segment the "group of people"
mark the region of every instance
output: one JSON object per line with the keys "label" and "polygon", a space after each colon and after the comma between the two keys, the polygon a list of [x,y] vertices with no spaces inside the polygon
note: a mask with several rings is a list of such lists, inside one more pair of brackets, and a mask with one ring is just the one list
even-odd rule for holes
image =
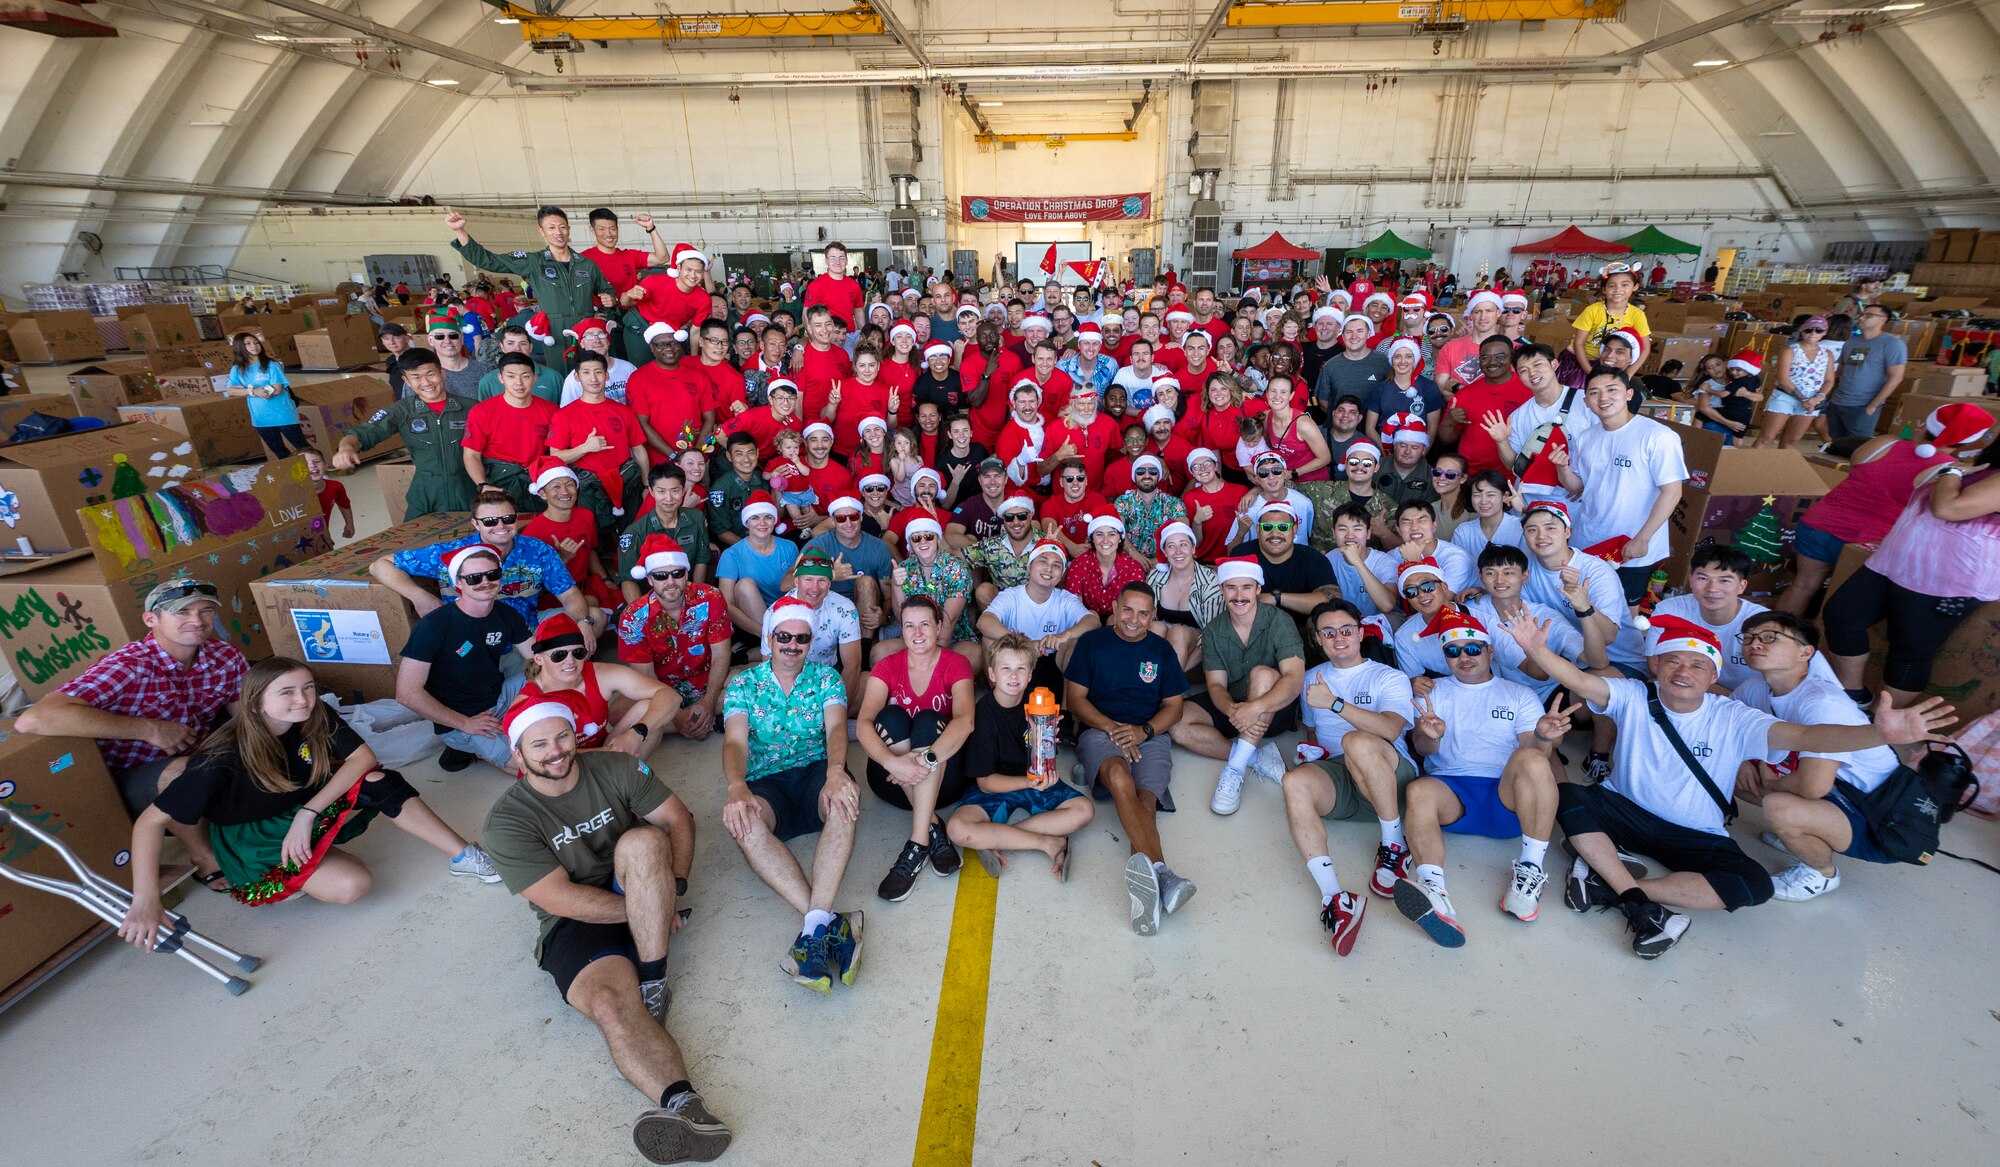
{"label": "group of people", "polygon": [[[456,394],[442,348],[394,351],[405,399],[343,437],[335,465],[400,432],[418,465],[406,510],[468,513],[462,536],[385,555],[370,570],[420,615],[397,664],[397,700],[435,725],[448,773],[483,761],[515,777],[471,843],[448,826],[320,700],[304,664],[246,661],[211,633],[217,590],[194,578],[163,583],[147,600],[147,632],[23,714],[23,730],[99,737],[136,817],[132,942],[145,945],[160,912],[150,864],[166,831],[183,840],[203,881],[248,903],[358,897],[369,875],[345,845],[379,812],[448,855],[450,872],[502,883],[533,906],[538,964],[603,1032],[622,1073],[651,1099],[633,1139],[654,1162],[714,1158],[731,1136],[705,1105],[669,1032],[666,965],[696,844],[696,818],[647,761],[665,738],[720,739],[723,826],[751,870],[799,916],[779,964],[814,992],[855,983],[866,917],[840,895],[864,805],[907,825],[876,889],[890,903],[959,868],[963,848],[996,875],[1030,852],[1066,879],[1072,839],[1107,801],[1131,852],[1122,872],[1134,933],[1151,936],[1194,895],[1199,856],[1168,862],[1159,815],[1175,810],[1176,747],[1219,763],[1210,812],[1274,814],[1250,779],[1271,783],[1336,955],[1353,951],[1370,897],[1386,899],[1435,942],[1456,948],[1476,925],[1453,905],[1443,862],[1450,833],[1513,841],[1498,907],[1517,922],[1535,922],[1552,872],[1571,910],[1617,909],[1640,957],[1657,958],[1684,936],[1692,912],[1809,899],[1838,887],[1841,861],[1893,861],[1868,800],[1952,720],[1922,671],[1966,599],[2000,599],[2000,492],[1988,415],[1971,404],[1938,411],[1923,444],[1878,438],[1798,532],[1801,556],[1837,556],[1842,539],[1882,546],[1827,605],[1825,636],[1791,595],[1774,611],[1746,597],[1760,566],[1727,544],[1696,548],[1680,595],[1658,593],[1687,465],[1675,431],[1636,412],[1632,374],[1650,344],[1633,272],[1613,264],[1566,353],[1525,340],[1526,296],[1477,291],[1456,320],[1412,292],[1323,282],[1292,305],[1222,304],[1212,290],[1019,287],[987,303],[941,282],[872,299],[847,275],[840,245],[790,306],[708,286],[704,256],[688,245],[618,253],[615,217],[595,249],[570,250],[566,215],[544,208],[542,252],[496,255],[447,220],[469,262],[525,279],[537,301],[526,323],[501,327],[496,393]],[[1734,799],[1758,801],[1789,862],[1772,874],[1728,833]],[[1366,894],[1343,887],[1333,856],[1347,819],[1377,826]],[[1862,690],[1868,626],[1887,620],[1892,652],[1881,696]],[[1041,728],[1052,715],[1075,763],[1055,767]],[[1562,752],[1587,713],[1591,745],[1576,772]],[[599,315],[607,295],[642,327]],[[806,864],[787,844],[814,835]],[[1547,854],[1561,825],[1568,861]]]}

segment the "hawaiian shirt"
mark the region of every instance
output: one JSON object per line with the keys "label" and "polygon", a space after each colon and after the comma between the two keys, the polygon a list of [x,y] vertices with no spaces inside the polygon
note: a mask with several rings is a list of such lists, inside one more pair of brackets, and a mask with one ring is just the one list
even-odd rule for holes
{"label": "hawaiian shirt", "polygon": [[658,680],[682,690],[682,695],[705,693],[712,645],[722,641],[726,652],[732,626],[725,599],[716,587],[691,580],[687,583],[679,622],[671,620],[657,594],[650,592],[641,600],[628,606],[618,622],[619,660],[629,663],[652,665]]}
{"label": "hawaiian shirt", "polygon": [[1172,521],[1187,521],[1187,511],[1181,499],[1158,489],[1148,497],[1134,488],[1118,496],[1113,505],[1126,528],[1127,536],[1133,545],[1148,556],[1157,556],[1157,539],[1160,528]]}
{"label": "hawaiian shirt", "polygon": [[779,683],[769,661],[740,672],[729,682],[724,699],[723,721],[741,717],[747,719],[749,736],[746,780],[752,781],[826,758],[825,709],[836,706],[846,709],[846,691],[839,673],[829,666],[807,662],[788,694]]}
{"label": "hawaiian shirt", "polygon": [[1028,562],[1027,553],[1035,547],[1036,540],[1030,540],[1026,548],[1016,554],[1004,535],[996,535],[984,539],[967,552],[972,564],[985,568],[990,582],[1001,591],[1026,583]]}
{"label": "hawaiian shirt", "polygon": [[[543,592],[556,598],[578,587],[557,550],[540,539],[518,535],[501,566],[503,574],[499,599],[518,611],[532,629],[538,622],[538,599]],[[415,579],[432,579],[438,584],[441,596],[447,604],[457,597],[457,589],[450,583],[446,561],[459,549],[483,541],[476,535],[467,536],[425,547],[396,551],[391,561]]]}
{"label": "hawaiian shirt", "polygon": [[965,601],[951,635],[951,643],[978,640],[973,614],[973,585],[969,567],[957,554],[945,554],[935,560],[932,568],[926,573],[915,557],[906,558],[902,564],[907,574],[902,590],[906,596],[924,595],[933,598],[941,607],[954,598],[961,598]]}

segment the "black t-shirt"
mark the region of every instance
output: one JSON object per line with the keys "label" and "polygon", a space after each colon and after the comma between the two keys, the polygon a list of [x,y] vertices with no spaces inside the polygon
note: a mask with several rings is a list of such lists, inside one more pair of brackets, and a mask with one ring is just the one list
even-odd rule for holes
{"label": "black t-shirt", "polygon": [[1761,388],[1761,378],[1755,375],[1745,375],[1732,378],[1726,384],[1726,394],[1711,398],[1713,406],[1729,421],[1747,425],[1753,418],[1755,411],[1755,402],[1741,395],[1746,392],[1758,392]]}
{"label": "black t-shirt", "polygon": [[976,538],[982,539],[1003,533],[1003,525],[999,517],[988,504],[983,493],[978,492],[975,486],[971,493],[954,509],[953,518],[966,527],[969,534]]}
{"label": "black t-shirt", "polygon": [[966,409],[967,393],[957,369],[948,369],[943,378],[934,377],[927,365],[916,377],[913,387],[913,405],[931,403],[937,406],[944,416]]}
{"label": "black t-shirt", "polygon": [[499,602],[487,616],[477,618],[467,615],[457,603],[448,603],[422,618],[413,629],[403,651],[404,658],[427,663],[432,667],[424,688],[446,708],[470,716],[491,711],[499,698],[503,682],[500,662],[533,634],[524,619],[512,606]]}
{"label": "black t-shirt", "polygon": [[1028,759],[1026,740],[1028,724],[1023,702],[1017,702],[1013,707],[1002,707],[990,691],[979,697],[975,708],[974,727],[964,747],[964,772],[975,779],[995,775],[1021,777],[1027,775]]}
{"label": "black t-shirt", "polygon": [[954,508],[969,495],[979,494],[978,476],[974,468],[988,456],[987,449],[977,442],[970,443],[968,453],[963,457],[954,454],[948,442],[940,442],[935,457],[937,469],[949,487],[953,473],[961,466],[966,468],[958,489],[943,505]]}
{"label": "black t-shirt", "polygon": [[[319,791],[308,783],[312,772],[311,752],[303,746],[301,730],[295,727],[281,737],[288,776],[299,788],[284,792],[268,792],[256,786],[238,754],[233,751],[193,755],[184,773],[155,798],[153,805],[177,822],[192,824],[204,818],[217,825],[242,825],[292,815]],[[330,777],[365,742],[338,714],[334,714],[333,755],[327,772]]]}
{"label": "black t-shirt", "polygon": [[1338,338],[1332,347],[1323,349],[1319,347],[1317,336],[1309,334],[1301,342],[1300,382],[1308,386],[1316,386],[1320,371],[1328,359],[1337,355],[1343,350]]}
{"label": "black t-shirt", "polygon": [[1078,642],[1064,673],[1065,679],[1086,687],[1091,705],[1107,717],[1122,724],[1140,724],[1153,718],[1167,699],[1186,692],[1186,675],[1171,644],[1162,637],[1148,632],[1138,643],[1125,640],[1114,628],[1103,627],[1087,632]]}
{"label": "black t-shirt", "polygon": [[1295,544],[1289,558],[1282,563],[1275,563],[1266,557],[1257,540],[1245,540],[1230,551],[1231,556],[1254,555],[1265,573],[1264,592],[1302,593],[1338,583],[1327,556],[1304,545]]}

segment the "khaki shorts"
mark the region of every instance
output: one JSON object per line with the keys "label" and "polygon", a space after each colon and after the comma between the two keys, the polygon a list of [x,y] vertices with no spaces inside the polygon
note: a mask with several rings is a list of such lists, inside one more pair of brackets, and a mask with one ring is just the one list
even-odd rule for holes
{"label": "khaki shorts", "polygon": [[[1317,759],[1311,763],[1328,775],[1336,791],[1336,798],[1333,810],[1325,817],[1332,820],[1347,821],[1363,817],[1365,808],[1369,808],[1368,800],[1362,796],[1349,773],[1344,755]],[[1400,806],[1404,789],[1419,776],[1413,764],[1398,753],[1396,776],[1397,801]],[[1368,812],[1379,818],[1379,807]],[[1398,808],[1389,808],[1394,815]]]}

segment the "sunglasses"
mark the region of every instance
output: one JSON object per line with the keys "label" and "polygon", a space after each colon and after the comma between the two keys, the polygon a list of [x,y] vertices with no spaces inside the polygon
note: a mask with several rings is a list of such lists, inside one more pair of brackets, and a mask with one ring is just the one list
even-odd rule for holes
{"label": "sunglasses", "polygon": [[795,633],[779,631],[773,631],[770,638],[775,644],[784,645],[808,645],[813,638],[810,632]]}
{"label": "sunglasses", "polygon": [[1352,637],[1358,635],[1362,629],[1357,625],[1350,625],[1319,629],[1318,636],[1322,639],[1331,640]]}
{"label": "sunglasses", "polygon": [[879,493],[888,491],[890,487],[884,486],[862,487],[863,493]]}
{"label": "sunglasses", "polygon": [[1406,598],[1414,599],[1420,595],[1427,595],[1433,592],[1442,585],[1439,581],[1431,580],[1403,588],[1402,595]]}
{"label": "sunglasses", "polygon": [[1738,632],[1737,637],[1739,643],[1756,643],[1767,646],[1773,645],[1780,640],[1795,640],[1802,644],[1807,642],[1776,629],[1756,632]]}
{"label": "sunglasses", "polygon": [[512,526],[518,522],[518,514],[509,514],[507,515],[475,518],[475,522],[485,527],[491,528],[499,526]]}
{"label": "sunglasses", "polygon": [[1526,311],[1526,307],[1507,307],[1503,306],[1502,311],[1503,314],[1520,314]]}
{"label": "sunglasses", "polygon": [[1449,645],[1444,647],[1443,652],[1448,659],[1455,659],[1461,656],[1473,658],[1478,658],[1486,652],[1487,646],[1479,643],[1460,645]]}
{"label": "sunglasses", "polygon": [[552,663],[564,663],[571,660],[584,660],[587,656],[586,650],[580,646],[568,646],[550,650],[544,653]]}
{"label": "sunglasses", "polygon": [[1260,470],[1255,472],[1255,477],[1262,478],[1282,477],[1286,472],[1284,467],[1267,470]]}
{"label": "sunglasses", "polygon": [[1823,328],[1811,327],[1805,327],[1798,330],[1802,334],[1824,334],[1827,330]]}
{"label": "sunglasses", "polygon": [[1066,483],[1083,483],[1087,481],[1087,477],[1080,475],[1063,475],[1060,480]]}
{"label": "sunglasses", "polygon": [[924,533],[909,536],[909,541],[914,544],[917,543],[926,543],[935,541],[938,537],[934,534]]}
{"label": "sunglasses", "polygon": [[1149,468],[1143,468],[1136,471],[1134,477],[1160,477],[1160,471]]}
{"label": "sunglasses", "polygon": [[1259,532],[1266,533],[1289,532],[1294,529],[1295,523],[1281,521],[1259,522]]}
{"label": "sunglasses", "polygon": [[1367,458],[1349,458],[1346,464],[1352,467],[1373,467],[1378,464],[1377,459]]}
{"label": "sunglasses", "polygon": [[201,596],[213,599],[219,598],[219,591],[216,585],[206,582],[189,580],[171,588],[154,599],[155,605],[168,603],[194,596]]}
{"label": "sunglasses", "polygon": [[498,583],[502,578],[503,574],[501,570],[496,569],[483,572],[463,572],[458,577],[459,586],[476,586],[491,583]]}
{"label": "sunglasses", "polygon": [[850,512],[834,516],[834,520],[837,524],[858,523],[862,522],[862,516]]}
{"label": "sunglasses", "polygon": [[1031,514],[1017,512],[1011,512],[1001,517],[1002,521],[1010,523],[1015,522],[1028,522],[1033,520]]}
{"label": "sunglasses", "polygon": [[1432,469],[1431,476],[1435,479],[1441,479],[1447,481],[1455,481],[1465,476],[1462,472],[1439,469]]}
{"label": "sunglasses", "polygon": [[656,582],[687,578],[689,574],[689,569],[668,569],[649,573],[649,578]]}

